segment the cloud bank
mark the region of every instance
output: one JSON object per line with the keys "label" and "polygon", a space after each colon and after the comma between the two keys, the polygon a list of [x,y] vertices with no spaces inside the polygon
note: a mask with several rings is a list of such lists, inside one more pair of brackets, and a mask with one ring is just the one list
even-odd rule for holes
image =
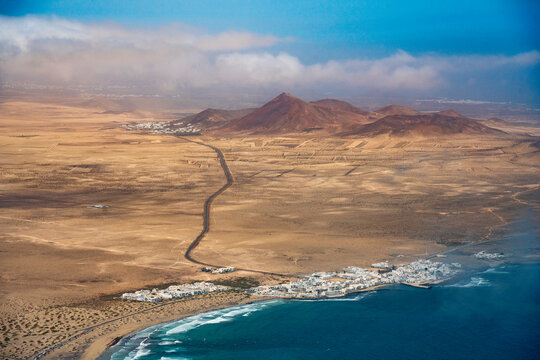
{"label": "cloud bank", "polygon": [[448,78],[456,74],[479,72],[508,67],[530,67],[540,63],[540,52],[535,50],[511,56],[500,55],[446,56],[433,54],[414,56],[404,51],[398,51],[392,55],[375,59],[330,60],[324,63],[305,64],[297,57],[284,52],[271,51],[284,42],[293,41],[274,36],[232,31],[210,34],[179,24],[158,28],[131,28],[112,23],[85,23],[56,18],[28,17],[19,18],[0,17],[0,76],[3,82],[40,84],[55,86],[142,86],[155,88],[157,92],[168,92],[213,89],[247,91],[260,91],[266,89],[324,88],[328,86],[345,91],[359,89],[371,90],[426,91],[444,86]]}

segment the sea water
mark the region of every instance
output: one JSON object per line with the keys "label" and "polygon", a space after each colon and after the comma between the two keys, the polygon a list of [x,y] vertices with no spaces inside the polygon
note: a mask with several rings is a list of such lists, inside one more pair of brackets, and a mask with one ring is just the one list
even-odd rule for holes
{"label": "sea water", "polygon": [[[126,338],[103,355],[104,359],[310,359],[522,359],[540,359],[540,267],[536,261],[515,262],[516,256],[508,258],[504,263],[492,263],[473,260],[477,266],[450,281],[435,286],[428,290],[399,285],[340,298],[320,300],[273,300],[217,310],[149,328]],[[529,254],[538,252],[538,237],[536,233],[517,231],[506,243],[497,245],[508,253],[527,249],[520,257],[525,260]],[[462,259],[472,259],[471,253],[460,253]],[[523,246],[507,247],[521,242]]]}

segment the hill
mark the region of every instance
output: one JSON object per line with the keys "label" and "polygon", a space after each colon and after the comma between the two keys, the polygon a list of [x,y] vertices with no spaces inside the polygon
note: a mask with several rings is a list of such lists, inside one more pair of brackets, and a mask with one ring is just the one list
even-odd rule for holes
{"label": "hill", "polygon": [[255,110],[253,109],[226,110],[209,108],[199,113],[185,117],[181,119],[172,121],[169,123],[174,127],[185,127],[189,125],[194,126],[202,130],[207,130],[224,125],[229,122],[240,118]]}
{"label": "hill", "polygon": [[484,125],[475,120],[462,117],[449,116],[436,113],[431,114],[409,115],[397,115],[387,116],[370,124],[356,127],[354,130],[342,135],[354,135],[373,136],[383,134],[398,136],[410,135],[433,136],[460,134],[503,134],[503,132]]}
{"label": "hill", "polygon": [[[282,93],[258,109],[243,117],[237,120],[232,121],[218,130],[225,132],[234,131],[244,131],[262,134],[266,133],[271,134],[278,133],[303,132],[317,130],[324,130],[330,132],[334,132],[339,130],[366,122],[367,116],[352,112],[339,109],[338,108],[348,107],[341,102],[339,104],[333,100],[331,102],[325,101],[326,105],[321,105],[316,103],[309,103],[302,100],[287,93]],[[345,103],[351,107],[352,105]]]}

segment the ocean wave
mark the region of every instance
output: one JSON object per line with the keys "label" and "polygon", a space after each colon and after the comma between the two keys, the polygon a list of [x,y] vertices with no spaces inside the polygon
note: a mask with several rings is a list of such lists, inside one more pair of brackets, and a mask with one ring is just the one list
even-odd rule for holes
{"label": "ocean wave", "polygon": [[148,338],[147,336],[139,345],[138,347],[131,352],[130,352],[126,358],[126,360],[135,360],[140,358],[151,353],[151,351],[145,348],[149,345],[146,341],[149,339]]}
{"label": "ocean wave", "polygon": [[278,300],[273,301],[263,302],[216,310],[192,316],[181,320],[172,324],[173,328],[167,330],[165,334],[169,335],[187,332],[197,327],[209,324],[216,324],[230,321],[239,316],[248,316],[252,313],[268,307],[274,304],[282,302]]}
{"label": "ocean wave", "polygon": [[445,286],[447,287],[468,288],[475,287],[482,287],[491,286],[491,283],[487,279],[480,277],[473,277],[475,276],[471,277],[469,281],[465,283],[462,282],[448,285]]}
{"label": "ocean wave", "polygon": [[493,267],[495,268],[490,268],[480,273],[482,274],[486,273],[487,274],[509,274],[509,272],[500,270],[502,268],[497,268]]}
{"label": "ocean wave", "polygon": [[173,345],[182,343],[181,341],[177,340],[164,339],[164,340],[158,343],[158,345],[166,346],[169,345]]}

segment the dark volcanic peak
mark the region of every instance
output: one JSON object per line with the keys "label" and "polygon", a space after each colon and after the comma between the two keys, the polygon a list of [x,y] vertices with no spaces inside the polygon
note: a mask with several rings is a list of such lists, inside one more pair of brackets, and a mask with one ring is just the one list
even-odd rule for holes
{"label": "dark volcanic peak", "polygon": [[375,111],[377,113],[385,115],[419,115],[420,113],[416,111],[415,110],[404,106],[398,105],[389,105]]}
{"label": "dark volcanic peak", "polygon": [[344,101],[339,100],[335,99],[324,99],[320,100],[311,102],[313,104],[333,110],[344,111],[358,114],[363,115],[369,115],[370,112],[359,108],[352,105]]}
{"label": "dark volcanic peak", "polygon": [[358,127],[353,131],[343,134],[346,135],[364,135],[373,136],[382,134],[386,134],[398,136],[409,135],[432,136],[463,134],[503,134],[504,132],[489,127],[482,124],[477,121],[463,117],[456,117],[443,115],[435,113],[433,114],[407,115],[395,115],[387,116],[372,123]]}
{"label": "dark volcanic peak", "polygon": [[310,131],[314,129],[327,130],[335,130],[347,125],[357,124],[361,121],[360,115],[343,111],[338,111],[322,106],[304,101],[287,93],[282,93],[258,109],[240,119],[231,122],[220,129],[224,131],[247,131],[259,133],[280,133]]}

